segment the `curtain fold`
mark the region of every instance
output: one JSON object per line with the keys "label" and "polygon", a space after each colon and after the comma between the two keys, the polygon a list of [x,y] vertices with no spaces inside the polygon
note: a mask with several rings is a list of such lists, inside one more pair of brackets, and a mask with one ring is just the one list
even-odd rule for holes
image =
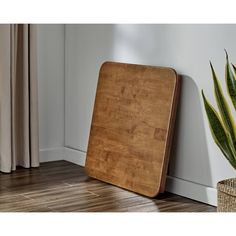
{"label": "curtain fold", "polygon": [[[26,25],[20,25],[14,24],[4,28],[4,32],[0,32],[0,36],[6,38],[5,45],[0,45],[0,63],[1,61],[5,63],[5,67],[0,65],[0,70],[2,66],[4,71],[0,72],[0,86],[6,88],[0,90],[0,170],[3,172],[9,172],[16,169],[16,166],[21,166],[27,168],[39,166],[39,155],[38,120],[38,103],[37,84],[36,39],[36,26]],[[3,48],[1,53],[1,47],[5,46],[7,48]]]}

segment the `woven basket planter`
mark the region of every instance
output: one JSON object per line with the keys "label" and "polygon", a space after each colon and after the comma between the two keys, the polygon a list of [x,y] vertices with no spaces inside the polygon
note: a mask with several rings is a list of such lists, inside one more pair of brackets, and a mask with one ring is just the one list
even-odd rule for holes
{"label": "woven basket planter", "polygon": [[218,202],[217,211],[220,212],[236,212],[236,178],[231,178],[233,179],[228,179],[221,181],[217,184],[218,198]]}

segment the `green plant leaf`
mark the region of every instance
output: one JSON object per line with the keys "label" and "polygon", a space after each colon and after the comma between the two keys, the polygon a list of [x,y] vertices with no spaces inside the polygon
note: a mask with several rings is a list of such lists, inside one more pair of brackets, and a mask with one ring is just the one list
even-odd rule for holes
{"label": "green plant leaf", "polygon": [[233,68],[234,73],[236,74],[236,68],[234,64],[231,64]]}
{"label": "green plant leaf", "polygon": [[227,86],[228,94],[229,92],[230,97],[235,109],[236,109],[236,84],[235,75],[232,71],[230,67],[227,51],[225,49],[226,57],[225,74],[225,78]]}
{"label": "green plant leaf", "polygon": [[236,145],[236,141],[235,134],[234,121],[232,117],[232,115],[225,98],[223,94],[222,89],[218,80],[215,72],[213,67],[211,63],[210,64],[212,72],[212,75],[214,83],[215,95],[217,103],[223,123],[226,130],[230,135],[234,148]]}
{"label": "green plant leaf", "polygon": [[214,140],[224,155],[233,167],[236,169],[236,161],[235,156],[229,141],[229,136],[224,128],[224,127],[217,112],[216,111],[207,100],[202,90],[202,95],[204,102],[204,104],[209,123],[211,132]]}

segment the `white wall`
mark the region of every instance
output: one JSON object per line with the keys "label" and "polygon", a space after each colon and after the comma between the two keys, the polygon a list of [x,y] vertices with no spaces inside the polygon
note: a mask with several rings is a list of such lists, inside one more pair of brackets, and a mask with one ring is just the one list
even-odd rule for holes
{"label": "white wall", "polygon": [[[223,84],[224,65],[225,59],[224,48],[227,49],[233,62],[236,62],[236,25],[230,25],[65,25],[65,99],[66,103],[65,126],[65,145],[73,149],[78,154],[78,158],[87,151],[87,145],[99,68],[103,61],[110,60],[132,63],[168,66],[175,68],[177,72],[183,75],[183,87],[175,135],[174,146],[172,153],[167,188],[170,191],[205,202],[216,204],[216,193],[215,188],[217,181],[230,177],[235,177],[235,172],[223,157],[211,138],[203,109],[200,93],[201,87],[214,105],[211,76],[209,66],[209,59],[211,59]],[[73,158],[76,162],[76,154]]]}
{"label": "white wall", "polygon": [[99,68],[102,62],[106,60],[112,59],[113,35],[113,27],[108,25],[104,26],[96,26],[88,25],[86,26],[77,25],[73,26],[66,26],[66,31],[65,38],[66,42],[65,59],[65,89],[67,96],[65,98],[66,123],[65,124],[65,142],[66,146],[78,149],[86,152],[88,139],[88,134],[90,130],[91,116],[93,109],[94,97],[96,92],[96,88]]}
{"label": "white wall", "polygon": [[38,66],[38,81],[39,103],[39,129],[40,155],[41,161],[63,159],[64,135],[64,25],[37,25],[38,30],[37,35],[38,56],[37,60]]}

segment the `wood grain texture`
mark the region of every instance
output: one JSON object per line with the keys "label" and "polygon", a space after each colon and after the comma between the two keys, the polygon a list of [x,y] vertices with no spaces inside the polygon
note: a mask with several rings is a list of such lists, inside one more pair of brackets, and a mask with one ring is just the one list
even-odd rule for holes
{"label": "wood grain texture", "polygon": [[179,92],[180,84],[179,78],[173,69],[167,68],[138,65],[108,62],[102,65],[100,70],[91,128],[86,161],[86,171],[89,176],[150,197],[153,197],[164,191],[168,163],[174,123]]}
{"label": "wood grain texture", "polygon": [[165,193],[153,199],[148,198],[140,195],[86,176],[83,168],[72,163],[63,161],[42,163],[41,168],[27,169],[19,168],[11,174],[6,174],[0,173],[0,212],[213,212],[217,209],[211,206],[188,199],[169,193]]}

